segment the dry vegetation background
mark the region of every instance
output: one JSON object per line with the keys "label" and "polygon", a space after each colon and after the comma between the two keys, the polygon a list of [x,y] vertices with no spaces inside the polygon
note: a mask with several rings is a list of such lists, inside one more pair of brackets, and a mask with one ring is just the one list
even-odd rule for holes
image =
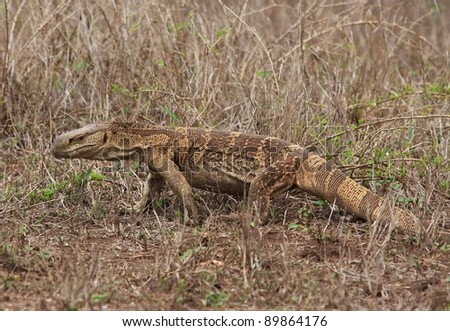
{"label": "dry vegetation background", "polygon": [[[237,1],[10,1],[0,1],[1,159],[2,178],[0,216],[0,309],[337,309],[348,310],[371,309],[450,309],[450,243],[437,239],[440,232],[449,230],[450,204],[449,134],[450,130],[450,1],[291,1],[271,0]],[[364,223],[343,219],[316,198],[297,192],[275,199],[273,223],[256,229],[248,222],[223,222],[215,216],[239,210],[239,201],[227,196],[198,192],[198,202],[206,218],[202,227],[181,226],[180,205],[168,189],[161,199],[162,210],[134,216],[123,212],[123,207],[138,199],[142,185],[135,164],[57,160],[47,153],[56,134],[94,122],[115,119],[176,126],[180,125],[217,128],[274,135],[314,148],[357,180],[425,220],[422,238],[418,241]]]}

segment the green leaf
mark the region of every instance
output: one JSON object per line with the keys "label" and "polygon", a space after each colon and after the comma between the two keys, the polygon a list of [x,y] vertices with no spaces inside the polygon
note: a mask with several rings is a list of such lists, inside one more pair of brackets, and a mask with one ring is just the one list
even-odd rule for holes
{"label": "green leaf", "polygon": [[140,24],[139,22],[135,22],[135,23],[131,25],[130,30],[131,33],[136,31],[140,29]]}
{"label": "green leaf", "polygon": [[440,85],[438,84],[429,84],[427,90],[430,94],[436,94],[440,93],[441,89]]}
{"label": "green leaf", "polygon": [[204,249],[204,247],[200,246],[193,249],[191,248],[189,248],[182,253],[180,257],[179,257],[181,262],[185,262],[186,261],[191,257]]}
{"label": "green leaf", "polygon": [[413,86],[409,84],[407,84],[404,89],[405,93],[407,93],[411,94],[415,92],[415,90]]}
{"label": "green leaf", "polygon": [[223,291],[219,291],[217,292],[209,292],[206,297],[206,298],[202,300],[203,305],[205,306],[220,307],[222,306],[229,300],[230,294],[227,293]]}
{"label": "green leaf", "polygon": [[450,252],[450,243],[446,243],[444,244],[440,247],[440,250],[443,252]]}
{"label": "green leaf", "polygon": [[91,171],[90,174],[90,179],[94,181],[101,181],[106,179],[107,177],[97,172]]}
{"label": "green leaf", "polygon": [[74,69],[77,71],[81,71],[86,69],[90,66],[90,62],[83,60],[81,60],[74,64]]}
{"label": "green leaf", "polygon": [[181,256],[180,255],[180,260],[181,262],[185,262],[188,259],[194,254],[194,250],[190,248],[186,250],[185,250]]}
{"label": "green leaf", "polygon": [[130,90],[123,86],[119,83],[113,83],[112,86],[112,90],[117,93],[127,95],[131,95]]}
{"label": "green leaf", "polygon": [[394,100],[396,100],[400,98],[401,96],[400,94],[394,91],[391,91],[389,97],[389,99]]}
{"label": "green leaf", "polygon": [[256,73],[256,75],[257,77],[262,78],[270,77],[272,75],[271,71],[261,70]]}
{"label": "green leaf", "polygon": [[320,200],[314,201],[315,206],[316,205],[321,206],[327,206],[328,204],[328,202],[327,201],[323,199],[318,199]]}
{"label": "green leaf", "polygon": [[288,225],[288,230],[295,230],[299,228],[301,226],[298,224],[293,222]]}
{"label": "green leaf", "polygon": [[180,32],[189,28],[189,24],[186,22],[179,22],[181,23],[172,24],[168,24],[167,27],[168,32],[172,33],[176,33]]}
{"label": "green leaf", "polygon": [[92,296],[91,297],[94,303],[100,303],[108,301],[111,296],[111,294],[110,292],[106,292],[104,293],[100,293],[92,294]]}
{"label": "green leaf", "polygon": [[170,125],[171,127],[175,126],[180,123],[180,120],[175,113],[170,107],[165,106],[162,108],[162,112],[167,115],[169,116],[170,120]]}
{"label": "green leaf", "polygon": [[48,201],[52,199],[58,191],[62,191],[68,184],[67,180],[62,182],[58,182],[54,183],[49,186],[44,188],[37,191],[31,192],[29,195],[29,199],[31,203],[35,203],[43,201]]}
{"label": "green leaf", "polygon": [[162,59],[158,59],[157,61],[156,59],[156,64],[160,67],[166,67],[166,64],[164,60]]}
{"label": "green leaf", "polygon": [[107,177],[97,172],[92,170],[87,170],[89,171],[83,171],[75,176],[74,180],[76,184],[80,186],[84,186],[87,182],[91,181],[101,181],[107,179]]}
{"label": "green leaf", "polygon": [[216,32],[216,38],[219,39],[224,37],[230,33],[231,29],[232,28],[226,27],[221,29]]}

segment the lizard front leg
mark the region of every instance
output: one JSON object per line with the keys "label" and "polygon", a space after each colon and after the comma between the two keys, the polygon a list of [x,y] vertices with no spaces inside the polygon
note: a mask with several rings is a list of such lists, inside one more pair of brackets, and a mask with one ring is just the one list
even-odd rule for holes
{"label": "lizard front leg", "polygon": [[142,212],[151,202],[153,209],[157,209],[157,199],[165,184],[165,181],[163,177],[157,173],[153,172],[150,172],[145,181],[141,200],[133,206],[133,211]]}
{"label": "lizard front leg", "polygon": [[172,159],[174,158],[169,151],[155,150],[153,153],[151,160],[149,162],[150,168],[154,168],[160,177],[164,179],[177,197],[183,202],[185,221],[186,221],[189,214],[196,224],[198,221],[198,213],[193,194],[192,188],[177,166]]}
{"label": "lizard front leg", "polygon": [[276,162],[258,173],[252,181],[250,185],[248,198],[251,209],[255,207],[259,210],[260,221],[262,224],[266,224],[270,221],[269,216],[269,210],[270,198],[276,194],[284,192],[290,189],[294,185],[295,177],[295,173],[285,170],[290,168],[288,161],[285,160]]}

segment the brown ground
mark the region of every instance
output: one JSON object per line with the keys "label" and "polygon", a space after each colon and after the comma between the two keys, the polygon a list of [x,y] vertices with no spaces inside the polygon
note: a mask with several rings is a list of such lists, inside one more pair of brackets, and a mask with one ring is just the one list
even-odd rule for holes
{"label": "brown ground", "polygon": [[[201,1],[119,2],[67,2],[55,5],[35,0],[24,3],[12,0],[0,3],[1,75],[1,158],[2,178],[0,214],[0,309],[52,310],[75,309],[227,309],[450,310],[450,243],[437,237],[450,228],[450,34],[450,1],[323,1],[224,1],[206,5]],[[161,198],[161,209],[137,216],[122,211],[138,199],[142,184],[135,164],[58,160],[47,154],[54,135],[89,123],[114,119],[130,120],[148,123],[219,128],[274,135],[313,148],[343,168],[350,176],[425,220],[422,238],[410,238],[339,215],[314,197],[298,192],[275,198],[272,224],[258,228],[243,216],[240,222],[225,221],[219,217],[241,209],[240,200],[200,191],[197,198],[205,220],[201,227],[181,226],[181,207],[168,189]]]}

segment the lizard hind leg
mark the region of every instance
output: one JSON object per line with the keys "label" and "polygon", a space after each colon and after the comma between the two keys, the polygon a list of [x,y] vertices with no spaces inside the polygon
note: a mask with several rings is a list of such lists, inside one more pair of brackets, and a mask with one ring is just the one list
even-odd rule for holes
{"label": "lizard hind leg", "polygon": [[256,208],[259,213],[260,222],[264,225],[270,222],[269,211],[270,199],[275,195],[287,191],[294,185],[295,177],[295,172],[285,172],[285,161],[278,161],[258,173],[252,181],[249,188],[248,201],[250,208]]}

